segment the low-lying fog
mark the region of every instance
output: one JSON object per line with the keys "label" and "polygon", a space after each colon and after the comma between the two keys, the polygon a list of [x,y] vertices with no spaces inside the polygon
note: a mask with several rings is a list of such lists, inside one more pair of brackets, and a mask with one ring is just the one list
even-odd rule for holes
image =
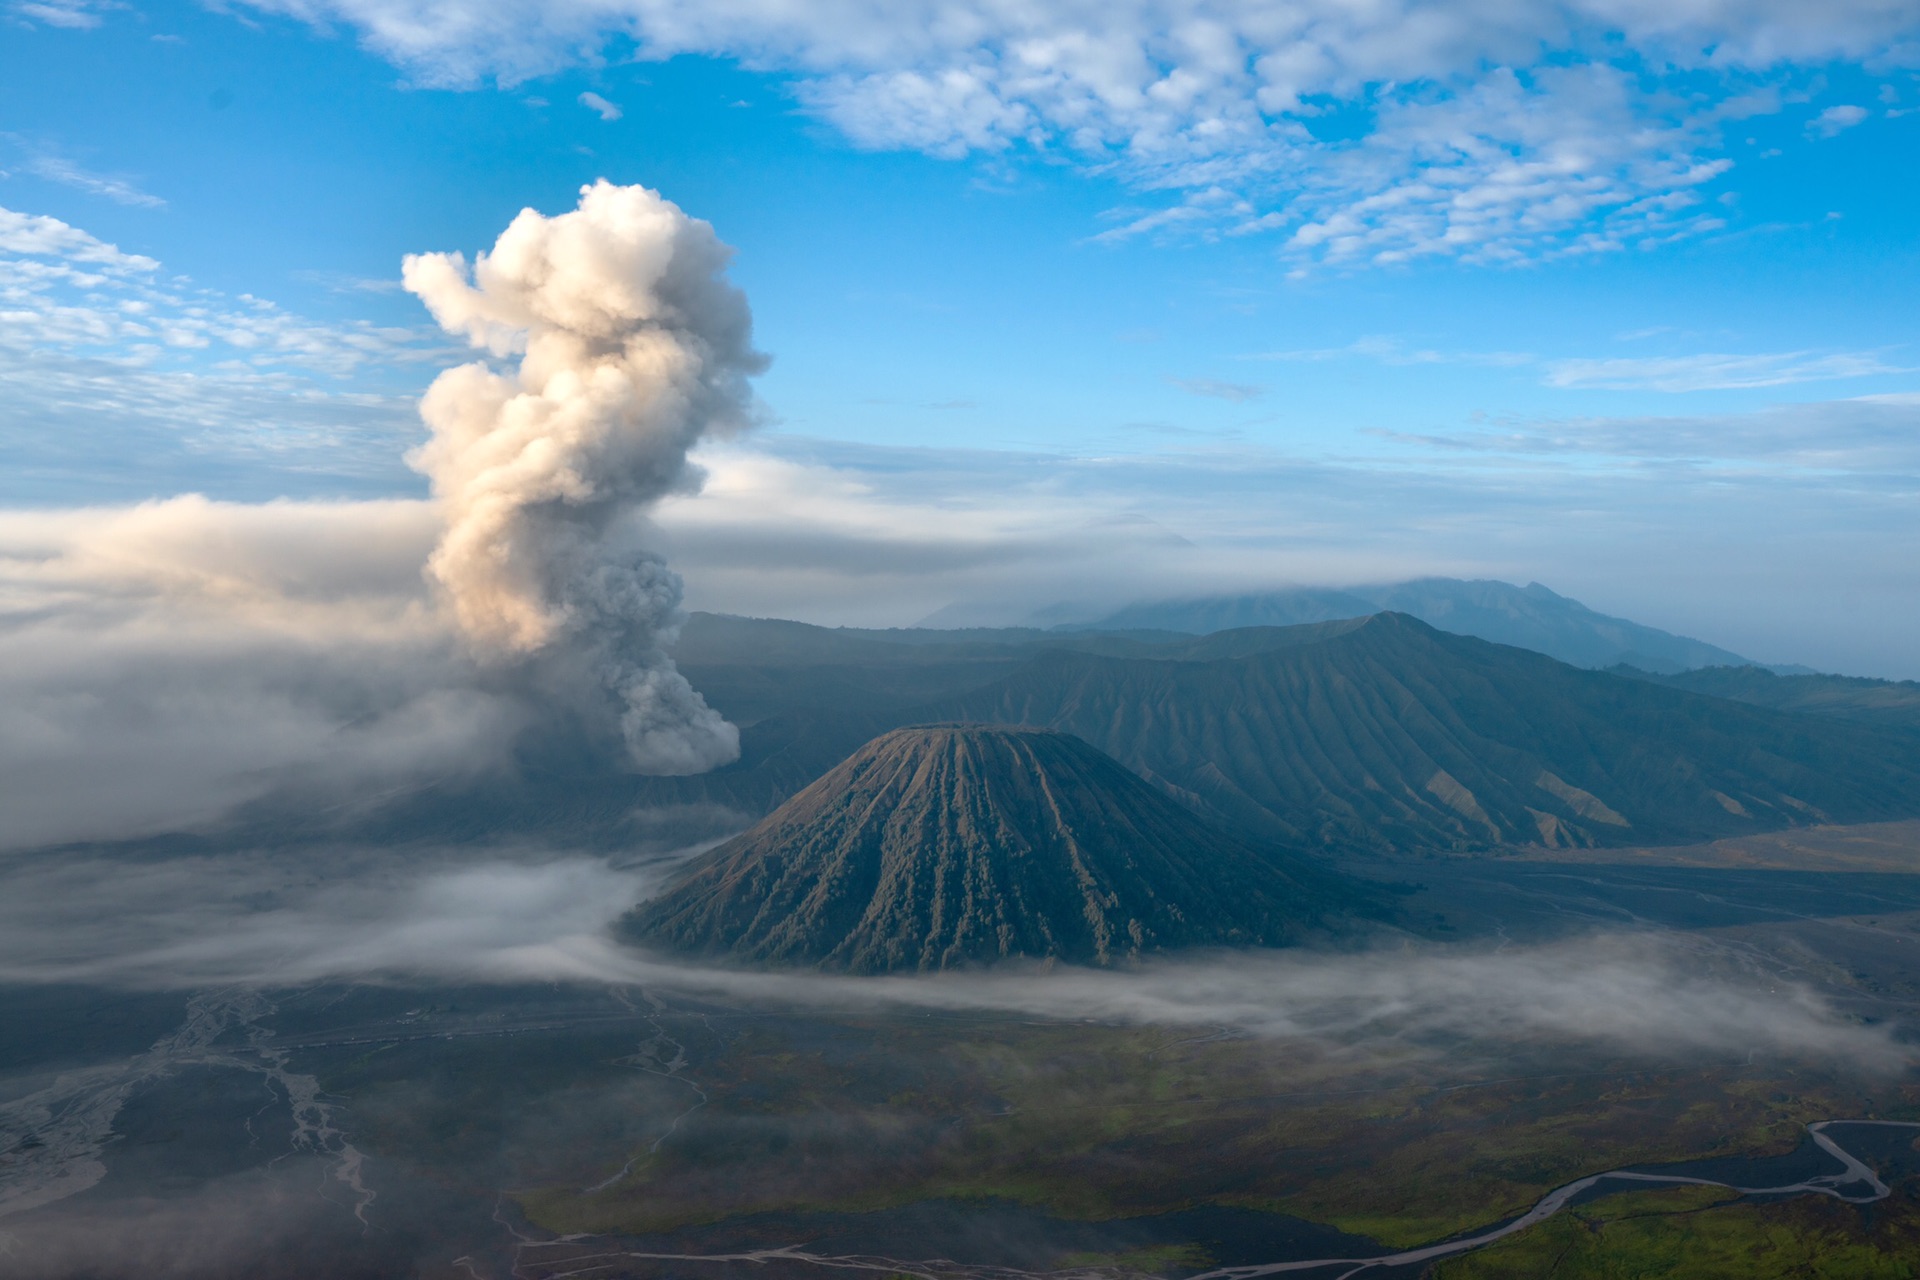
{"label": "low-lying fog", "polygon": [[863,977],[746,972],[638,951],[618,941],[612,927],[625,910],[660,884],[673,859],[626,865],[599,857],[531,850],[504,852],[337,848],[160,858],[77,852],[18,854],[0,860],[0,982],[188,990],[239,984],[281,988],[344,981],[432,984],[550,981],[640,985],[667,992],[823,1010],[967,1010],[1066,1019],[1227,1026],[1268,1037],[1311,1037],[1341,1049],[1447,1045],[1465,1038],[1590,1041],[1655,1053],[1690,1051],[1783,1054],[1896,1071],[1914,1056],[1886,1030],[1843,1018],[1812,991],[1767,977],[1746,954],[1695,934],[1636,932],[1594,935],[1542,946],[1437,946],[1390,938],[1360,953],[1270,951],[1204,954],[1117,971],[1008,969],[961,975]]}

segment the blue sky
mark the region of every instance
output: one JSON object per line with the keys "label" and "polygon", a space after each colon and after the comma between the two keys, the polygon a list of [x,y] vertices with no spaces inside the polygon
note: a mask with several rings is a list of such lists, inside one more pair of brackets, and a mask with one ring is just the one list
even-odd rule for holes
{"label": "blue sky", "polygon": [[[425,492],[400,455],[421,437],[411,398],[459,354],[396,282],[404,253],[485,248],[522,206],[561,212],[592,179],[649,185],[711,223],[731,246],[772,369],[757,383],[767,424],[708,456],[714,489],[660,512],[695,604],[894,623],[959,599],[1007,617],[1064,595],[1448,572],[1528,580],[1767,659],[1920,676],[1920,342],[1912,300],[1920,295],[1920,19],[1899,5],[1718,0],[1553,5],[1289,3],[992,4],[725,3],[324,0],[220,6],[49,2],[7,8],[0,34],[0,503],[42,509],[197,493],[230,500],[368,499]],[[1189,547],[1208,567],[1156,569],[1159,542]]]}

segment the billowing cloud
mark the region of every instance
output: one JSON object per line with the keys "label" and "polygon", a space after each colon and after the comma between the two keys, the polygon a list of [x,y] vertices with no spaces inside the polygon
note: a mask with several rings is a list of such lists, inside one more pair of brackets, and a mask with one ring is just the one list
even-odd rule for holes
{"label": "billowing cloud", "polygon": [[520,357],[511,374],[477,362],[443,372],[426,393],[421,412],[433,436],[412,458],[430,479],[448,524],[427,565],[482,660],[539,664],[545,679],[592,714],[611,698],[633,763],[647,774],[694,774],[737,757],[739,735],[679,676],[666,652],[681,596],[681,580],[628,533],[633,518],[690,481],[687,451],[704,437],[740,430],[752,415],[747,379],[767,363],[752,347],[747,301],[723,276],[730,254],[711,229],[650,190],[599,183],[584,189],[578,210],[550,218],[526,209],[471,266],[457,253],[408,257],[403,278],[446,329],[499,357]]}
{"label": "billowing cloud", "polygon": [[570,0],[532,7],[495,0],[253,0],[258,7],[358,28],[367,44],[429,84],[512,83],[596,58],[612,43],[635,41],[644,57],[711,54],[789,77],[801,103],[860,145],[952,155],[1022,152],[1072,159],[1167,199],[1114,232],[1281,233],[1300,260],[1391,263],[1436,254],[1496,262],[1660,243],[1722,225],[1699,192],[1726,169],[1718,131],[1725,120],[1779,108],[1773,83],[1836,60],[1887,68],[1920,63],[1920,17],[1896,0],[1843,0],[1814,9],[1777,0],[1567,0],[1523,6],[1496,0],[1398,0],[1361,6],[1342,0],[1047,0],[1043,3],[840,0],[797,6],[766,0]]}

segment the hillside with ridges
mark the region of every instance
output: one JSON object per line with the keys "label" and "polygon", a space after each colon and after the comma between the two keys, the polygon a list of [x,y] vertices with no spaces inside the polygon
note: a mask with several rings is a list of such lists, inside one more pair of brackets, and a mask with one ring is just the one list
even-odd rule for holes
{"label": "hillside with ridges", "polygon": [[758,963],[870,972],[941,970],[1013,958],[1105,965],[1184,946],[1282,945],[1354,910],[1374,910],[1372,892],[1301,857],[1255,845],[1192,814],[1080,739],[1051,731],[968,725],[934,725],[897,730],[872,741],[749,831],[699,859],[668,892],[636,909],[626,924],[627,935],[646,944]]}
{"label": "hillside with ridges", "polygon": [[[494,839],[528,830],[588,847],[663,847],[721,836],[765,815],[887,729],[929,721],[1018,722],[1066,729],[1091,741],[1199,812],[1273,839],[1346,851],[1679,843],[1822,821],[1872,821],[1920,816],[1920,734],[1903,726],[1914,686],[1719,669],[1668,678],[1579,670],[1533,653],[1438,632],[1407,617],[1377,616],[1290,627],[1249,627],[1201,637],[1163,632],[1055,637],[1028,630],[997,633],[852,633],[774,621],[697,617],[689,626],[683,667],[713,705],[741,727],[742,759],[703,776],[643,778],[609,769],[577,745],[530,743],[514,776],[431,784],[293,826],[267,801],[226,839]],[[1782,697],[1779,709],[1728,700]]]}
{"label": "hillside with ridges", "polygon": [[1124,659],[1065,653],[1047,654],[1004,680],[937,708],[948,719],[1043,725],[1079,735],[1200,811],[1279,838],[1353,849],[1483,848],[1515,844],[1590,845],[1695,840],[1818,821],[1871,821],[1920,814],[1920,762],[1911,737],[1786,714],[1565,665],[1531,652],[1443,633],[1404,615],[1380,614],[1354,625],[1319,627],[1313,643],[1258,649],[1242,657],[1206,662]]}
{"label": "hillside with ridges", "polygon": [[1920,731],[1920,682],[1891,680],[1823,674],[1783,674],[1753,666],[1702,668],[1676,674],[1657,674],[1624,665],[1613,669],[1617,674],[1773,709],[1877,725],[1884,728]]}

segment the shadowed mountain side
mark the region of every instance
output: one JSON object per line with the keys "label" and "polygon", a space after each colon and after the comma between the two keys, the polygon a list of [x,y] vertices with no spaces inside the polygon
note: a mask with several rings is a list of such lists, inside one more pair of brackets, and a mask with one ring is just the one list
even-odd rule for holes
{"label": "shadowed mountain side", "polygon": [[1001,681],[1043,652],[1063,650],[1141,657],[1203,659],[1310,643],[1359,624],[1254,629],[1205,637],[1177,634],[1051,636],[1036,631],[862,632],[781,621],[695,614],[679,647],[680,669],[713,707],[741,728],[741,759],[707,774],[647,778],[612,768],[584,744],[555,733],[522,742],[514,769],[502,775],[431,784],[305,815],[276,795],[241,812],[234,839],[482,840],[531,834],[590,847],[623,848],[705,840],[729,834],[766,814],[883,731],[930,719],[924,709]]}
{"label": "shadowed mountain side", "polygon": [[639,906],[626,922],[629,936],[652,945],[777,965],[807,965],[864,972],[945,969],[1018,957],[1105,965],[1169,948],[1211,945],[1279,945],[1354,909],[1372,910],[1373,896],[1359,885],[1294,856],[1263,852],[1190,813],[1081,740],[1044,730],[938,724],[893,731],[868,744],[752,829],[701,858],[667,894]]}
{"label": "shadowed mountain side", "polygon": [[1044,726],[1077,734],[1200,811],[1275,838],[1378,851],[1430,848],[1478,849],[1510,844],[1599,845],[1700,840],[1806,823],[1875,821],[1920,814],[1920,751],[1908,736],[1775,712],[1566,665],[1532,652],[1442,633],[1402,614],[1380,614],[1355,624],[1315,628],[1315,641],[1212,662],[1145,661],[1062,653],[1043,655],[1004,681],[930,709],[944,719]]}
{"label": "shadowed mountain side", "polygon": [[[526,742],[511,773],[406,789],[316,811],[300,792],[251,804],[217,841],[542,839],[600,848],[656,848],[727,836],[766,814],[887,729],[933,721],[1022,722],[1077,732],[1197,811],[1273,839],[1342,849],[1409,850],[1543,844],[1556,847],[1682,843],[1822,821],[1875,821],[1920,815],[1920,742],[1912,733],[1748,706],[1671,686],[1726,679],[1709,671],[1667,681],[1573,669],[1536,654],[1437,632],[1409,618],[1386,615],[1291,627],[1246,628],[1203,636],[1160,634],[1047,636],[1032,631],[974,632],[954,643],[927,632],[850,632],[783,622],[695,615],[679,654],[683,670],[713,706],[741,727],[741,760],[697,777],[638,777],[559,737]],[[1890,701],[1887,720],[1910,686],[1756,674],[1732,682]],[[1846,707],[1795,703],[1834,716]]]}
{"label": "shadowed mountain side", "polygon": [[1667,675],[1623,665],[1612,669],[1615,673],[1677,688],[1765,707],[1899,729],[1920,730],[1920,683],[1824,674],[1779,674],[1769,669],[1750,666],[1716,666]]}

